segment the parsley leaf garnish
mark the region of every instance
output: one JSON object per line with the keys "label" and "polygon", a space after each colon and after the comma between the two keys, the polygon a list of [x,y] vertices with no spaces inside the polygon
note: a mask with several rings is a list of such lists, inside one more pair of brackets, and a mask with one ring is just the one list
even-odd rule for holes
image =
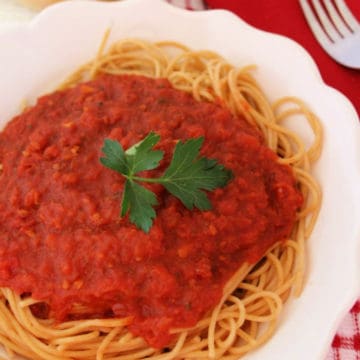
{"label": "parsley leaf garnish", "polygon": [[109,139],[105,139],[102,149],[105,157],[100,158],[100,162],[106,167],[116,171],[126,178],[122,199],[120,216],[124,216],[129,212],[130,221],[145,232],[149,231],[156,216],[154,208],[158,203],[154,193],[137,182],[159,183],[163,185],[169,192],[180,200],[186,208],[191,210],[195,207],[201,210],[211,210],[211,204],[205,191],[211,191],[217,188],[226,186],[232,177],[232,172],[215,160],[198,156],[205,137],[194,138],[184,141],[180,141],[176,144],[171,162],[161,177],[155,178],[136,176],[137,173],[157,168],[164,155],[162,151],[152,149],[161,140],[158,134],[150,132],[145,138],[125,151],[119,142]]}
{"label": "parsley leaf garnish", "polygon": [[125,216],[130,209],[130,221],[145,232],[148,232],[152,225],[153,219],[157,216],[153,207],[158,204],[155,194],[149,190],[135,182],[128,179],[125,184],[122,201],[121,210],[121,216]]}

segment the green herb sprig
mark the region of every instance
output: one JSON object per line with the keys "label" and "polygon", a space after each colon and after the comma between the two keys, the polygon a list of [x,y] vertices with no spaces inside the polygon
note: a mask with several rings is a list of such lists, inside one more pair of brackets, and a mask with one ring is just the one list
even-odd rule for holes
{"label": "green herb sprig", "polygon": [[226,186],[232,177],[232,172],[215,160],[198,156],[204,141],[204,137],[192,138],[185,141],[178,141],[174,150],[171,162],[161,177],[156,178],[136,176],[139,172],[152,170],[158,167],[164,155],[164,151],[152,149],[161,140],[158,134],[150,132],[145,138],[125,151],[119,142],[109,139],[105,139],[102,149],[105,156],[100,158],[100,162],[106,167],[116,171],[126,178],[122,199],[120,216],[124,216],[129,212],[130,221],[145,232],[149,232],[156,214],[154,208],[158,203],[156,196],[153,192],[138,183],[141,182],[162,184],[170,193],[176,197],[190,210],[196,208],[203,211],[211,209],[211,204],[204,190],[211,191],[217,188]]}

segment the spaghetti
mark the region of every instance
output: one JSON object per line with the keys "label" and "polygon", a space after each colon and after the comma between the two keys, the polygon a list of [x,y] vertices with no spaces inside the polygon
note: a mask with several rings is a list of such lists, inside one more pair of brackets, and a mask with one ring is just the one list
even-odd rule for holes
{"label": "spaghetti", "polygon": [[[251,75],[252,67],[237,70],[216,53],[209,51],[193,51],[181,44],[170,42],[149,43],[138,40],[123,40],[114,44],[105,52],[105,38],[94,60],[80,68],[61,85],[60,89],[66,89],[103,73],[112,75],[133,74],[156,78],[167,78],[175,88],[191,94],[196,100],[215,102],[219,99],[235,115],[243,116],[263,134],[268,147],[278,155],[280,163],[290,165],[305,200],[290,238],[271,247],[256,265],[244,264],[229,281],[224,289],[222,299],[216,307],[193,328],[171,330],[177,340],[167,348],[160,350],[149,347],[142,338],[134,336],[127,328],[131,320],[127,318],[81,319],[58,323],[52,319],[36,317],[31,308],[39,302],[29,296],[19,295],[7,288],[0,289],[0,341],[10,355],[19,354],[27,358],[56,360],[61,359],[117,359],[121,360],[150,359],[166,360],[175,359],[236,359],[267,341],[275,331],[279,315],[292,290],[299,295],[303,286],[304,272],[306,263],[305,244],[314,227],[321,203],[321,190],[310,173],[311,166],[321,154],[322,132],[319,121],[300,99],[289,97],[270,104]],[[306,148],[299,136],[281,124],[287,119],[300,116],[306,119],[313,131],[314,139],[310,147]]]}

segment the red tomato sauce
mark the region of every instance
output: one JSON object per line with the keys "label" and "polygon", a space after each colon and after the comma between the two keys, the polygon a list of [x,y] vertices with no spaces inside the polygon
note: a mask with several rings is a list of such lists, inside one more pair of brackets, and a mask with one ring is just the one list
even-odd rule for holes
{"label": "red tomato sauce", "polygon": [[[173,89],[168,80],[131,76],[112,76],[108,75],[72,88],[41,97],[36,104],[11,121],[0,135],[0,162],[2,166],[0,180],[0,286],[11,288],[20,294],[30,294],[48,305],[33,307],[34,314],[42,317],[51,316],[60,321],[85,317],[131,317],[130,331],[145,338],[149,345],[159,348],[166,346],[172,340],[169,329],[193,326],[219,302],[225,284],[244,261],[253,263],[259,260],[271,245],[288,237],[295,221],[296,213],[303,201],[290,167],[278,164],[276,155],[265,146],[261,134],[243,119],[232,116],[227,109],[217,104],[195,101],[189,94]],[[99,164],[104,138],[117,139],[125,149],[142,139],[151,131],[161,134],[161,140],[157,147],[166,153],[159,169],[152,170],[151,177],[159,177],[169,163],[176,140],[202,136],[206,137],[201,155],[215,159],[233,171],[234,179],[225,187],[208,194],[213,206],[211,211],[189,211],[175,198],[158,185],[148,185],[158,196],[157,216],[149,233],[144,233],[119,214],[124,181],[123,176]],[[87,309],[78,314],[74,308]]]}

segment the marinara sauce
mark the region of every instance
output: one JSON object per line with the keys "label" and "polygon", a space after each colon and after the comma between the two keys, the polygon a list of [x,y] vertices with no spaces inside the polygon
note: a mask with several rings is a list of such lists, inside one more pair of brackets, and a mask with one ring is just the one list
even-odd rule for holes
{"label": "marinara sauce", "polygon": [[[219,302],[225,284],[244,261],[253,263],[259,260],[272,244],[289,236],[302,200],[290,167],[278,164],[276,155],[265,146],[261,134],[240,117],[235,117],[221,105],[196,101],[188,94],[173,88],[167,80],[128,75],[120,76],[103,75],[95,80],[41,97],[36,104],[11,121],[0,135],[0,161],[2,165],[0,179],[0,286],[9,287],[20,294],[30,294],[48,305],[32,309],[37,316],[50,316],[60,321],[79,318],[110,317],[131,317],[130,331],[145,338],[149,345],[160,348],[171,342],[170,328],[192,327]],[[122,176],[100,164],[101,150],[105,138],[117,139],[125,149],[142,139],[152,130],[162,136],[157,147],[166,153],[159,168],[151,171],[151,177],[160,176],[169,163],[176,141],[202,136],[206,137],[201,155],[216,159],[232,171],[235,178],[224,188],[208,193],[213,207],[211,211],[188,210],[175,198],[158,185],[148,185],[158,196],[157,216],[148,235],[119,215],[124,181]]]}

